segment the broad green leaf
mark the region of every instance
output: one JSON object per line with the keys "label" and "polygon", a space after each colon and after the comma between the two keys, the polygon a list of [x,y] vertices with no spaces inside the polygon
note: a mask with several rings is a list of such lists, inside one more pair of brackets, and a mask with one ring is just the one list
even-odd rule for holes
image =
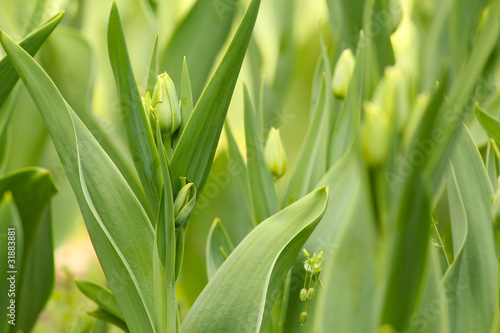
{"label": "broad green leaf", "polygon": [[146,90],[153,94],[153,91],[155,86],[157,82],[158,68],[158,35],[157,33],[155,40],[151,57],[148,75],[147,86]]}
{"label": "broad green leaf", "polygon": [[245,133],[247,157],[247,174],[251,200],[255,221],[257,224],[261,222],[278,211],[279,207],[276,192],[274,187],[273,178],[266,162],[262,144],[260,140],[259,130],[257,128],[254,109],[246,86],[244,84],[244,113]]}
{"label": "broad green leaf", "polygon": [[[23,237],[23,230],[20,217],[11,192],[5,192],[0,195],[0,254],[4,259],[0,264],[1,271],[0,276],[1,280],[0,283],[3,293],[0,298],[0,305],[2,309],[6,309],[6,313],[0,317],[0,331],[8,333],[10,329],[15,327],[20,324],[15,312],[19,304],[16,298],[15,291],[12,295],[10,289],[10,280],[12,272],[20,271],[20,267],[22,263]],[[8,246],[13,246],[8,242],[13,242],[8,237],[12,237],[13,230],[15,233],[15,262],[8,261],[9,257],[9,251]],[[10,308],[13,299],[15,308],[13,316],[10,316]],[[14,273],[16,280],[19,276]],[[8,325],[7,321],[11,321]]]}
{"label": "broad green leaf", "polygon": [[451,158],[451,164],[447,178],[455,258],[442,281],[442,286],[447,291],[450,316],[451,332],[469,332],[474,331],[489,332],[492,326],[496,303],[498,267],[490,207],[493,193],[480,155],[467,129],[463,126],[460,130],[456,147]]}
{"label": "broad green leaf", "polygon": [[133,331],[146,329],[154,331],[151,314],[153,307],[152,272],[151,254],[153,250],[153,230],[152,225],[140,203],[118,170],[88,130],[62,97],[53,83],[37,63],[4,32],[0,32],[0,41],[19,74],[42,116],[58,152],[78,202],[88,230],[102,267],[128,326]]}
{"label": "broad green leaf", "polygon": [[348,48],[356,49],[355,48],[358,42],[358,38],[360,30],[363,26],[363,16],[366,0],[326,0],[330,17],[330,23],[332,34],[336,43],[339,44],[341,49]]}
{"label": "broad green leaf", "polygon": [[[313,233],[304,246],[311,252],[324,251],[323,270],[320,277],[325,288],[318,288],[317,294],[308,305],[311,322],[307,322],[302,329],[297,319],[304,306],[297,296],[300,290],[298,286],[291,290],[286,332],[300,332],[307,327],[309,332],[334,332],[370,332],[376,329],[376,317],[380,307],[375,298],[377,257],[377,232],[370,200],[367,195],[368,181],[359,151],[353,146],[320,180],[319,185],[327,185],[331,188],[344,189],[340,191],[331,191],[328,207],[321,223]],[[293,276],[301,276],[298,285],[303,285],[304,266],[301,261],[296,261],[293,270]]]}
{"label": "broad green leaf", "polygon": [[476,38],[471,55],[454,79],[454,84],[452,85],[448,97],[449,102],[445,107],[440,110],[434,130],[442,131],[440,138],[436,144],[426,170],[432,178],[432,183],[435,187],[439,183],[447,167],[448,159],[452,152],[462,122],[467,116],[467,112],[471,111],[472,106],[468,100],[478,80],[493,49],[497,42],[500,30],[500,1],[494,0],[491,4],[483,28]]}
{"label": "broad green leaf", "polygon": [[303,196],[315,186],[320,177],[324,174],[327,168],[327,154],[328,144],[330,111],[328,107],[326,95],[330,94],[326,81],[326,75],[323,74],[320,91],[318,97],[318,102],[314,113],[314,117],[308,129],[305,140],[301,149],[290,180],[285,198],[285,205],[289,205]]}
{"label": "broad green leaf", "polygon": [[418,302],[412,314],[407,332],[412,333],[424,332],[429,333],[437,333],[450,332],[448,316],[448,308],[446,300],[446,291],[441,287],[440,283],[442,275],[438,257],[442,250],[433,246],[429,250],[429,257],[422,281],[422,285]]}
{"label": "broad green leaf", "polygon": [[391,202],[391,207],[387,232],[387,248],[384,255],[388,257],[387,266],[384,270],[384,289],[382,309],[380,324],[388,324],[398,331],[404,331],[409,327],[412,314],[415,310],[422,288],[424,277],[425,268],[428,264],[428,252],[430,241],[431,222],[430,201],[425,190],[418,169],[404,180],[403,185],[394,194],[394,198]]}
{"label": "broad green leaf", "polygon": [[126,146],[121,137],[116,138],[116,131],[110,131],[102,126],[102,119],[97,118],[91,111],[91,99],[95,68],[94,55],[90,44],[77,30],[64,26],[53,33],[41,52],[41,59],[44,69],[54,82],[67,101],[76,111],[79,117],[113,161],[144,206],[148,206],[147,199],[141,185],[138,175],[134,169],[133,162],[129,155],[125,152]]}
{"label": "broad green leaf", "polygon": [[495,141],[497,145],[500,145],[500,120],[496,119],[486,112],[480,108],[478,104],[476,104],[475,109],[476,115],[478,120],[482,126],[487,132],[490,137]]}
{"label": "broad green leaf", "polygon": [[30,331],[48,299],[51,293],[54,281],[54,268],[52,236],[50,213],[50,199],[57,192],[51,176],[47,170],[36,168],[27,168],[7,175],[0,179],[0,198],[7,192],[11,192],[19,212],[22,224],[19,228],[17,237],[23,246],[22,251],[17,252],[18,268],[16,300],[16,328],[25,331]]}
{"label": "broad green leaf", "polygon": [[244,161],[242,156],[240,152],[236,141],[232,133],[228,120],[226,118],[225,127],[226,135],[228,143],[228,153],[230,161],[234,164],[236,171],[237,176],[236,176],[247,211],[251,222],[251,226],[254,227],[255,225],[255,220],[250,196],[249,179],[247,173],[247,169]]}
{"label": "broad green leaf", "polygon": [[328,191],[325,187],[311,193],[307,196],[279,212],[257,226],[234,250],[210,281],[196,301],[187,315],[182,325],[182,332],[259,332],[263,327],[290,267],[299,253],[306,240],[317,225],[324,213],[328,198]]}
{"label": "broad green leaf", "polygon": [[[24,49],[32,56],[34,56],[59,23],[64,15],[63,11],[50,19],[21,41],[19,45]],[[20,77],[16,72],[9,59],[6,55],[0,62],[0,107],[1,107],[14,87]]]}
{"label": "broad green leaf", "polygon": [[100,308],[95,311],[88,312],[89,315],[97,319],[96,326],[99,321],[99,320],[105,322],[110,323],[122,329],[126,333],[130,332],[125,322],[112,314],[101,308]]}
{"label": "broad green leaf", "polygon": [[108,28],[108,46],[109,56],[115,78],[124,118],[124,122],[132,157],[150,205],[154,217],[157,213],[160,200],[160,178],[159,180],[160,165],[148,119],[143,106],[132,70],[129,58],[123,30],[120,19],[116,2],[114,2],[110,14]]}
{"label": "broad green leaf", "polygon": [[[0,176],[2,173],[2,167],[6,159],[8,152],[9,129],[9,125],[13,114],[15,101],[18,94],[18,90],[16,90],[7,97],[7,103],[2,106],[0,104]],[[6,109],[2,110],[2,107]]]}
{"label": "broad green leaf", "polygon": [[470,54],[472,48],[471,45],[471,41],[477,32],[477,27],[480,26],[481,15],[483,10],[493,1],[489,0],[477,0],[475,1],[453,1],[453,5],[450,17],[450,25],[449,25],[451,41],[450,45],[455,64],[459,65],[463,63],[464,59]]}
{"label": "broad green leaf", "polygon": [[193,98],[190,78],[186,59],[185,57],[183,63],[183,68],[181,86],[181,121],[180,125],[178,129],[174,134],[173,139],[174,147],[176,146],[181,134],[184,130],[193,110]]}
{"label": "broad green leaf", "polygon": [[[260,0],[252,0],[225,54],[213,76],[196,105],[176,147],[171,162],[171,168],[174,192],[175,194],[180,188],[180,182],[179,177],[186,177],[195,184],[199,194],[201,194],[213,160],[230,101],[253,29],[260,5]],[[197,72],[191,65],[191,72]]]}
{"label": "broad green leaf", "polygon": [[[215,59],[229,35],[234,16],[238,5],[238,0],[198,0],[185,18],[176,28],[165,50],[161,53],[160,64],[160,70],[167,71],[174,81],[177,87],[181,85],[182,67],[183,58],[186,57],[190,64],[191,72],[197,74],[192,78],[193,96],[196,101],[202,92],[214,63]],[[246,46],[241,49],[246,49]]]}
{"label": "broad green leaf", "polygon": [[99,307],[120,319],[123,320],[123,316],[120,309],[118,304],[112,292],[106,288],[93,282],[76,280],[75,282],[80,291],[96,303]]}
{"label": "broad green leaf", "polygon": [[211,227],[209,232],[208,237],[206,248],[206,257],[207,273],[209,281],[214,275],[217,271],[234,249],[234,247],[227,233],[220,220],[221,219],[216,218],[213,223]]}

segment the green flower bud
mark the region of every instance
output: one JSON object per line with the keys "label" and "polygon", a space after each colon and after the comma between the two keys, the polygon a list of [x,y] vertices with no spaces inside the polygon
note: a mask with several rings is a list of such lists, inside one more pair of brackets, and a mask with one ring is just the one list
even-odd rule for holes
{"label": "green flower bud", "polygon": [[178,128],[181,122],[181,117],[179,101],[174,84],[169,76],[166,72],[157,76],[157,83],[154,89],[152,97],[150,110],[153,115],[159,122],[162,135],[169,138]]}
{"label": "green flower bud", "polygon": [[355,63],[355,59],[353,54],[350,49],[345,49],[341,54],[336,64],[332,81],[332,86],[333,94],[338,98],[343,100],[344,99],[354,71]]}
{"label": "green flower bud", "polygon": [[301,288],[300,295],[300,299],[301,301],[305,301],[307,299],[308,295],[308,291],[304,288],[302,290]]}
{"label": "green flower bud", "polygon": [[385,160],[389,151],[390,129],[390,123],[386,112],[379,106],[371,102],[365,102],[364,104],[365,116],[364,125],[363,125],[361,142],[363,155],[368,164],[372,166],[376,166],[382,164]]}
{"label": "green flower bud", "polygon": [[268,168],[275,179],[278,179],[282,177],[286,170],[287,162],[286,154],[280,137],[279,130],[272,128],[269,132],[265,146],[264,153]]}
{"label": "green flower bud", "polygon": [[312,299],[312,297],[313,297],[315,293],[315,290],[312,286],[307,292],[307,298]]}
{"label": "green flower bud", "polygon": [[318,255],[318,260],[320,260],[321,262],[323,255],[323,251],[321,251]]}
{"label": "green flower bud", "polygon": [[304,311],[304,312],[301,313],[300,318],[300,322],[302,326],[307,320],[308,318],[308,313]]}
{"label": "green flower bud", "polygon": [[303,252],[306,258],[309,258],[309,254],[307,250],[306,250],[304,247]]}
{"label": "green flower bud", "polygon": [[183,178],[183,184],[185,184],[178,193],[176,198],[174,202],[174,211],[175,223],[176,227],[184,225],[189,219],[193,211],[196,204],[196,198],[197,192],[196,188],[193,183],[187,182],[187,179]]}
{"label": "green flower bud", "polygon": [[413,77],[418,76],[419,60],[419,35],[417,27],[412,19],[412,2],[406,1],[401,2],[403,14],[399,25],[395,31],[390,37],[396,59],[396,63],[400,66],[409,74]]}
{"label": "green flower bud", "polygon": [[397,130],[401,132],[404,128],[410,114],[410,90],[407,76],[399,66],[386,67],[383,77],[378,84],[373,96],[372,101],[383,108],[392,122],[395,122]]}

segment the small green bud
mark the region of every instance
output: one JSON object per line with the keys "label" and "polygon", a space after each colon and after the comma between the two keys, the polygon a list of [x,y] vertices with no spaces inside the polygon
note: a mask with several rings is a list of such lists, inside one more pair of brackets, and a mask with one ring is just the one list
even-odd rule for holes
{"label": "small green bud", "polygon": [[189,183],[184,186],[181,189],[178,193],[178,194],[174,202],[174,216],[177,216],[183,207],[188,203],[191,196],[190,193],[191,193],[191,189],[194,185],[193,183]]}
{"label": "small green bud", "polygon": [[282,177],[286,170],[287,163],[287,159],[285,151],[280,137],[279,130],[272,128],[269,132],[265,146],[264,153],[267,165],[272,174],[275,179],[278,179]]}
{"label": "small green bud", "polygon": [[382,164],[385,160],[389,151],[390,129],[390,123],[386,112],[378,105],[368,101],[364,103],[365,117],[362,133],[361,141],[363,154],[368,164],[372,166],[376,166]]}
{"label": "small green bud", "polygon": [[300,318],[300,322],[302,326],[307,320],[308,318],[308,313],[304,311],[304,312],[301,313]]}
{"label": "small green bud", "polygon": [[312,286],[307,292],[307,298],[312,299],[312,297],[313,297],[315,293],[315,290]]}
{"label": "small green bud", "polygon": [[304,288],[302,290],[301,288],[300,295],[300,299],[301,301],[305,301],[307,299],[308,295],[308,291]]}
{"label": "small green bud", "polygon": [[309,254],[307,250],[306,250],[304,247],[303,252],[306,258],[309,258]]}
{"label": "small green bud", "polygon": [[323,255],[323,251],[321,251],[318,255],[318,260],[320,260],[321,262]]}
{"label": "small green bud", "polygon": [[159,122],[162,135],[169,137],[177,130],[181,122],[181,116],[179,102],[175,88],[175,85],[169,76],[166,72],[157,76],[157,83],[154,89],[151,101],[150,111]]}
{"label": "small green bud", "polygon": [[186,178],[182,178],[184,185],[178,193],[176,198],[174,202],[174,211],[175,223],[176,227],[184,225],[189,219],[193,211],[196,204],[196,198],[197,192],[194,183],[188,182]]}
{"label": "small green bud", "polygon": [[404,69],[404,71],[414,77],[418,76],[419,64],[419,35],[417,27],[412,19],[412,4],[408,1],[402,1],[402,17],[399,25],[392,35],[390,37],[394,52],[396,63]]}
{"label": "small green bud", "polygon": [[332,86],[333,94],[338,98],[342,100],[344,99],[354,71],[355,63],[355,59],[353,54],[350,49],[345,49],[341,54],[336,64],[332,81]]}

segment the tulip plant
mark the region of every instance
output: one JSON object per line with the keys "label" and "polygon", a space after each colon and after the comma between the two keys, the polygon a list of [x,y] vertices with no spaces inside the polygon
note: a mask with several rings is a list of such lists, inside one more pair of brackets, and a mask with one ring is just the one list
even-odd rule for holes
{"label": "tulip plant", "polygon": [[[61,12],[18,43],[0,29],[0,42],[7,56],[0,63],[0,107],[20,78],[37,107],[67,175],[108,285],[76,280],[79,290],[95,303],[96,310],[88,314],[107,327],[76,327],[75,332],[105,331],[111,327],[127,332],[436,332],[500,332],[500,282],[498,256],[500,217],[499,165],[500,153],[500,89],[488,82],[500,76],[500,1],[327,0],[331,33],[325,34],[320,26],[318,63],[312,77],[310,116],[306,133],[292,168],[281,135],[287,127],[270,121],[265,81],[255,98],[246,84],[237,85],[246,51],[256,47],[251,38],[262,0],[251,0],[221,60],[205,87],[201,78],[211,70],[189,71],[190,58],[177,53],[180,44],[193,42],[179,37],[189,35],[190,15],[206,15],[207,1],[198,0],[165,49],[168,56],[183,60],[181,65],[166,73],[158,35],[151,53],[145,90],[141,93],[134,74],[117,3],[112,4],[107,29],[107,46],[133,169],[128,166],[115,146],[93,132],[95,118],[75,109],[33,56],[65,15]],[[9,259],[16,254],[15,266],[2,258],[0,303],[7,313],[0,322],[4,332],[30,332],[51,291],[53,276],[50,199],[56,192],[50,173],[40,168],[28,168],[0,177],[0,254]],[[206,259],[208,282],[187,312],[181,312],[178,291],[186,247],[185,235],[208,180],[223,129],[228,159],[239,170],[235,176],[243,208],[240,215],[251,220],[247,235],[235,246],[226,228],[231,221],[215,219],[207,236]],[[226,117],[234,90],[242,87],[245,149],[241,151],[237,134]],[[6,131],[13,108],[0,118],[0,149],[6,145]],[[284,98],[277,89],[270,89],[275,99]],[[15,284],[8,279],[16,273]],[[17,296],[6,293],[13,288]],[[153,9],[161,4],[151,1]]]}

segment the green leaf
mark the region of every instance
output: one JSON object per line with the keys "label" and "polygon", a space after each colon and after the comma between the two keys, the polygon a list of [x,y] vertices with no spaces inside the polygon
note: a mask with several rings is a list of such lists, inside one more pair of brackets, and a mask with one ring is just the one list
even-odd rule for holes
{"label": "green leaf", "polygon": [[99,305],[99,307],[113,315],[123,321],[123,316],[120,309],[118,304],[112,292],[104,287],[95,283],[87,281],[83,281],[75,280],[75,283],[82,293]]}
{"label": "green leaf", "polygon": [[449,102],[445,107],[440,110],[434,131],[442,131],[427,167],[429,173],[432,177],[432,183],[436,186],[440,181],[446,170],[449,156],[451,155],[462,121],[468,116],[467,112],[471,111],[470,101],[468,100],[497,42],[500,29],[500,1],[493,1],[490,6],[483,28],[476,38],[471,55],[467,62],[463,66],[453,81],[454,82],[448,95]]}
{"label": "green leaf", "polygon": [[450,210],[455,258],[442,281],[442,285],[447,291],[450,314],[451,332],[469,332],[474,331],[489,332],[492,326],[496,303],[498,264],[494,236],[492,232],[492,219],[490,211],[491,199],[493,193],[480,155],[467,129],[463,126],[458,137],[457,146],[452,155],[450,168],[447,177]]}
{"label": "green leaf", "polygon": [[475,112],[478,120],[482,126],[487,132],[490,137],[495,141],[497,145],[500,145],[500,121],[496,119],[486,112],[480,108],[477,103],[475,106]]}
{"label": "green leaf", "polygon": [[285,205],[291,204],[303,196],[315,186],[320,177],[326,172],[327,166],[327,156],[329,128],[329,109],[327,105],[327,99],[326,95],[330,93],[329,89],[327,92],[326,75],[323,74],[320,90],[313,119],[308,129],[306,137],[301,149],[290,180],[285,198]]}
{"label": "green leaf", "polygon": [[271,173],[267,166],[260,138],[259,131],[257,128],[255,120],[255,114],[249,94],[244,84],[244,114],[245,132],[247,156],[247,173],[251,199],[256,224],[261,222],[278,211],[278,201]]}
{"label": "green leaf", "polygon": [[488,144],[487,147],[486,155],[486,159],[485,163],[488,176],[491,185],[494,193],[498,190],[498,164],[495,152],[496,147],[494,147],[495,143],[492,139]]}
{"label": "green leaf", "polygon": [[7,104],[4,104],[5,111],[1,110],[2,106],[0,106],[0,176],[2,173],[2,166],[4,166],[8,152],[9,129],[10,129],[9,125],[13,115],[14,111],[14,101],[16,100],[19,90],[17,90],[7,97]]}
{"label": "green leaf", "polygon": [[153,94],[153,91],[155,86],[157,82],[158,70],[158,35],[157,33],[155,40],[151,57],[148,75],[147,86],[146,90]]}
{"label": "green leaf", "polygon": [[206,248],[206,260],[208,280],[209,280],[214,276],[217,271],[234,249],[234,247],[228,235],[219,218],[216,218],[213,223],[211,227],[209,232],[208,237]]}
{"label": "green leaf", "polygon": [[31,330],[36,320],[46,303],[51,293],[54,281],[54,269],[52,235],[50,212],[50,200],[57,191],[51,176],[47,170],[36,168],[27,168],[7,175],[0,179],[0,197],[9,192],[12,193],[15,203],[18,208],[22,224],[18,229],[18,240],[23,247],[17,254],[17,269],[18,273],[16,287],[17,287],[16,298],[17,309],[16,314],[16,328],[26,332]]}
{"label": "green leaf", "polygon": [[110,14],[108,28],[108,50],[124,118],[125,127],[133,160],[151,207],[154,217],[157,213],[160,200],[160,184],[159,179],[160,165],[148,119],[143,106],[132,70],[129,58],[123,30],[120,19],[116,2],[114,2]]}
{"label": "green leaf", "polygon": [[[23,230],[20,217],[11,192],[4,192],[0,197],[0,254],[5,259],[0,262],[0,279],[1,277],[0,286],[5,293],[0,297],[0,305],[4,310],[11,306],[12,299],[17,302],[15,292],[13,296],[10,291],[10,283],[11,271],[19,271],[19,268],[22,263],[23,237]],[[15,230],[15,245],[16,253],[15,257],[16,263],[11,263],[6,259],[10,259],[8,255],[9,253],[8,246],[11,246],[8,239],[11,228]],[[8,316],[10,310],[6,310],[5,315],[1,316],[0,323],[1,332],[8,332],[10,325],[6,322],[15,319],[14,324],[19,324],[15,312],[13,317]],[[14,269],[8,264],[15,264]],[[14,304],[19,307],[19,302]]]}
{"label": "green leaf", "polygon": [[279,212],[257,226],[236,248],[209,282],[188,313],[182,325],[182,330],[187,333],[194,332],[259,332],[263,327],[290,267],[299,253],[306,240],[317,225],[324,213],[328,198],[328,188],[324,187],[311,193],[307,196]]}
{"label": "green leaf", "polygon": [[236,141],[232,133],[228,120],[226,118],[225,127],[226,135],[228,143],[228,153],[230,161],[234,164],[235,172],[239,187],[241,191],[247,212],[250,218],[251,223],[251,227],[255,227],[255,221],[250,195],[250,191],[246,165],[240,152]]}
{"label": "green leaf", "polygon": [[428,264],[428,254],[431,226],[430,204],[418,172],[413,172],[404,183],[398,192],[394,193],[394,197],[387,233],[388,246],[385,254],[390,259],[384,273],[385,286],[380,324],[389,324],[398,331],[406,330],[410,324],[411,316],[416,307],[423,283],[425,268]]}
{"label": "green leaf", "polygon": [[[307,306],[311,317],[311,323],[306,323],[302,329],[297,319],[305,304],[296,297],[300,288],[292,289],[287,318],[286,332],[298,332],[310,325],[310,332],[322,331],[347,332],[373,332],[376,327],[376,314],[381,309],[375,296],[377,282],[376,278],[377,256],[377,232],[370,200],[368,196],[368,180],[359,151],[353,146],[321,179],[318,185],[327,185],[331,188],[344,189],[340,191],[332,191],[324,218],[304,246],[311,252],[324,251],[323,260],[324,269],[320,276],[325,289],[318,288],[317,295]],[[302,261],[297,260],[292,271],[293,276],[301,276],[305,273]],[[303,277],[295,284],[304,285]]]}
{"label": "green leaf", "polygon": [[[21,41],[19,45],[24,49],[32,56],[34,56],[62,19],[64,12],[60,12],[43,24]],[[12,63],[6,55],[0,62],[0,107],[1,107],[14,87],[18,80],[19,76],[12,65]]]}
{"label": "green leaf", "polygon": [[181,86],[181,122],[179,128],[174,135],[173,139],[174,147],[176,146],[185,127],[193,111],[193,98],[190,78],[187,63],[186,58],[184,58],[183,65],[182,79]]}
{"label": "green leaf", "polygon": [[[192,73],[197,73],[192,79],[193,93],[195,100],[199,97],[205,85],[213,66],[215,59],[225,42],[229,34],[238,2],[237,0],[198,0],[184,19],[176,28],[165,50],[161,53],[160,68],[162,71],[166,70],[175,82],[176,86],[180,86],[182,73],[182,63],[184,56],[189,60]],[[246,46],[241,49],[246,49]]]}
{"label": "green leaf", "polygon": [[53,83],[38,64],[4,32],[0,32],[0,42],[14,65],[40,112],[58,152],[78,202],[95,249],[110,286],[121,309],[127,325],[132,331],[148,329],[154,332],[151,314],[153,308],[152,269],[151,254],[153,250],[153,232],[152,225],[140,203],[118,170],[88,130],[62,97]]}
{"label": "green leaf", "polygon": [[199,194],[201,194],[213,160],[230,101],[238,76],[246,50],[248,46],[259,8],[260,0],[252,0],[225,54],[213,76],[196,105],[176,147],[171,162],[171,170],[175,194],[180,188],[180,177],[186,177],[195,184]]}
{"label": "green leaf", "polygon": [[89,315],[95,318],[114,325],[118,327],[127,333],[130,332],[125,322],[112,314],[101,308],[97,309],[99,310],[88,312]]}

